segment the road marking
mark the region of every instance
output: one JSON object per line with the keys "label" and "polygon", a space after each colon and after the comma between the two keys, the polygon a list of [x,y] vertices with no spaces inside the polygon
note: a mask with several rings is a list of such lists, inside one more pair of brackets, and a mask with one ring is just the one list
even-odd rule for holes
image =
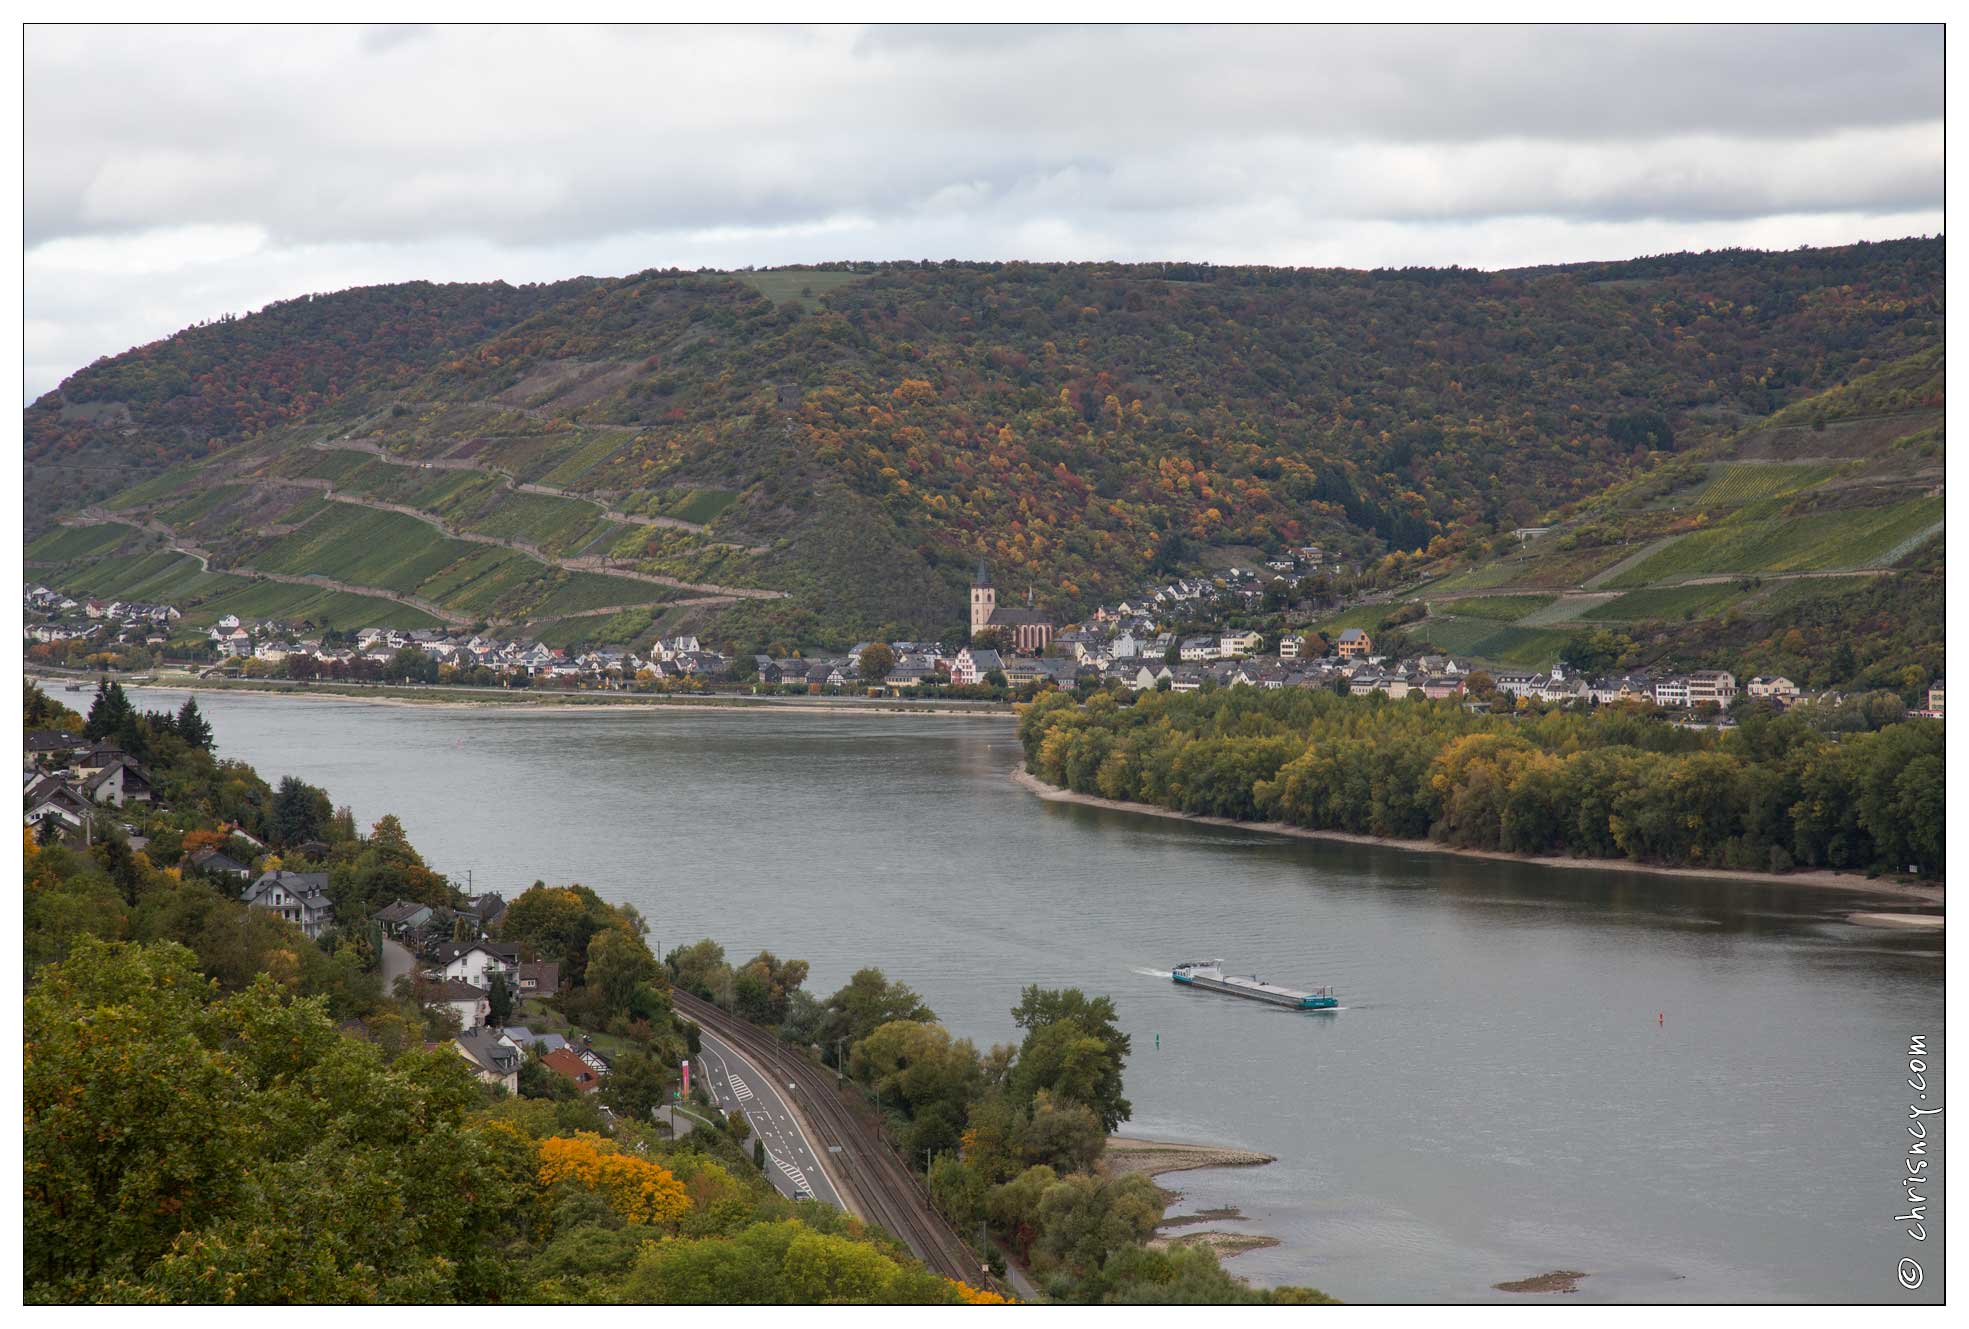
{"label": "road marking", "polygon": [[782,1158],[775,1157],[774,1161],[782,1173],[800,1190],[812,1195],[813,1189],[807,1178],[806,1174],[800,1169]]}
{"label": "road marking", "polygon": [[[789,1103],[786,1112],[787,1118],[797,1138],[810,1157],[815,1157],[814,1153],[797,1116],[794,1116]],[[846,1209],[845,1201],[831,1178],[827,1178],[824,1170],[822,1174],[826,1180],[830,1191],[834,1198],[827,1202],[838,1208]],[[718,1046],[723,1047],[723,1043],[719,1039]],[[729,1069],[727,1073],[729,1078]]]}
{"label": "road marking", "polygon": [[744,1080],[735,1075],[728,1074],[727,1079],[736,1097],[741,1103],[748,1101],[754,1097],[753,1092]]}

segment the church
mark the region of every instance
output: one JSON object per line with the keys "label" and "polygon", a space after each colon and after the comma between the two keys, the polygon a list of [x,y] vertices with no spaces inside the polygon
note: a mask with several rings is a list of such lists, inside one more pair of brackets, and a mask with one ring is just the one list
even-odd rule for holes
{"label": "church", "polygon": [[973,639],[987,628],[998,631],[1002,648],[1033,656],[1043,652],[1054,636],[1054,625],[1044,616],[1031,607],[1032,592],[1028,591],[1028,607],[1023,609],[998,607],[996,593],[984,564],[981,558],[970,592],[970,631]]}

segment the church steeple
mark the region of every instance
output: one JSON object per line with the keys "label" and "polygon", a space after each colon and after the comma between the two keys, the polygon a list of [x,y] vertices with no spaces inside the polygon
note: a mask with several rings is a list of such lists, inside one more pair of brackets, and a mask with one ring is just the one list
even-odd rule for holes
{"label": "church steeple", "polygon": [[974,581],[970,589],[970,630],[973,638],[988,625],[996,608],[996,595],[982,556],[980,556]]}

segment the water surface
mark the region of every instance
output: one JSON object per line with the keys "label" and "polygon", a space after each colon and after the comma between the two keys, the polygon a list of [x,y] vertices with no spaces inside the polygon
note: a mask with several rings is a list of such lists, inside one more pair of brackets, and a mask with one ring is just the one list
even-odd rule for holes
{"label": "water surface", "polygon": [[[997,719],[684,711],[455,710],[200,692],[223,753],[324,786],[364,824],[393,811],[434,867],[511,896],[537,879],[581,882],[642,910],[660,947],[715,935],[737,961],[764,947],[812,962],[811,988],[824,996],[866,963],[913,984],[951,1028],[983,1045],[1014,1039],[1009,1013],[1023,984],[1074,985],[1112,995],[1135,1045],[1127,1076],[1135,1134],[1248,1147],[1278,1156],[1274,1166],[1165,1176],[1192,1207],[1235,1205],[1282,1246],[1235,1257],[1227,1267],[1256,1281],[1309,1283],[1349,1301],[1505,1298],[1489,1285],[1562,1267],[1589,1272],[1577,1300],[1931,1300],[1941,1289],[1940,1223],[1919,1250],[1899,1230],[1908,1037],[1925,1033],[1938,1069],[1943,1030],[1941,938],[1850,926],[1849,910],[1895,906],[1841,892],[1550,868],[1295,840],[1044,802],[1006,778],[1019,759],[1011,724]],[[1202,955],[1285,983],[1337,985],[1345,1010],[1303,1015],[1173,987],[1169,964]],[[1925,1266],[1922,1293],[1901,1292],[1894,1271],[1908,1253]],[[184,694],[143,689],[140,706],[179,705]]]}

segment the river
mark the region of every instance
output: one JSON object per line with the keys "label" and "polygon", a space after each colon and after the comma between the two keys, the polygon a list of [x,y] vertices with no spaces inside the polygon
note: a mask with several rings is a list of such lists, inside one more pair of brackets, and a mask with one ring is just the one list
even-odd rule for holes
{"label": "river", "polygon": [[[434,867],[511,897],[534,881],[580,882],[643,911],[656,947],[716,936],[736,962],[764,948],[811,961],[810,989],[823,996],[865,964],[913,984],[951,1029],[984,1045],[1014,1039],[1009,1013],[1023,984],[1073,985],[1112,996],[1135,1045],[1127,1072],[1132,1134],[1246,1147],[1278,1156],[1270,1167],[1168,1175],[1187,1209],[1236,1205],[1247,1220],[1210,1225],[1277,1236],[1282,1245],[1237,1256],[1226,1266],[1255,1281],[1309,1283],[1348,1301],[1510,1300],[1490,1285],[1562,1268],[1587,1272],[1574,1301],[1927,1301],[1942,1288],[1939,1204],[1919,1245],[1891,1218],[1902,1211],[1909,1037],[1926,1036],[1932,1078],[1944,1035],[1942,937],[1851,926],[1848,911],[1901,906],[1835,891],[1548,868],[1275,837],[1041,801],[1008,780],[1019,750],[1005,720],[739,712],[449,709],[200,692],[222,753],[324,786],[364,824],[393,811]],[[1201,955],[1288,984],[1335,984],[1344,1009],[1304,1015],[1174,987],[1169,964]],[[1926,1285],[1909,1294],[1895,1280],[1902,1256],[1920,1260]],[[146,688],[138,705],[177,707],[185,694]]]}

